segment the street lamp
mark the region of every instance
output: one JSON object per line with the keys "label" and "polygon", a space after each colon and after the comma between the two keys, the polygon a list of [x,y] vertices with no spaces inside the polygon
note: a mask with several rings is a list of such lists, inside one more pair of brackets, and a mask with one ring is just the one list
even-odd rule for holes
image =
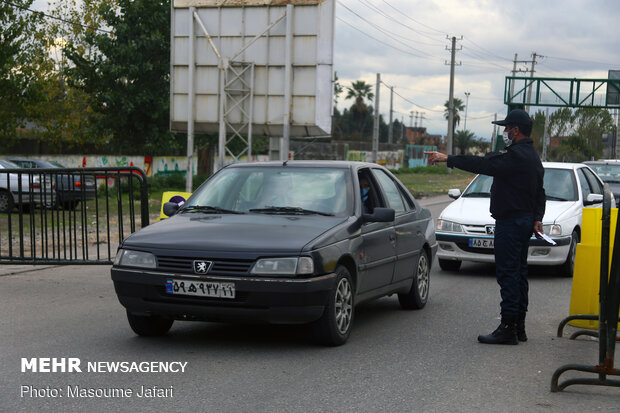
{"label": "street lamp", "polygon": [[468,101],[470,94],[470,92],[464,92],[464,93],[466,97],[465,113],[464,126],[464,130],[467,130],[466,124],[467,120],[467,113],[468,105]]}

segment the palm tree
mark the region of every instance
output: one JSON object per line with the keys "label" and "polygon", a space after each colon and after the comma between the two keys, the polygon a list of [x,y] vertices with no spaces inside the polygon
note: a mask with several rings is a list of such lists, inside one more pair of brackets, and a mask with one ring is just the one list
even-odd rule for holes
{"label": "palm tree", "polygon": [[361,80],[359,81],[355,81],[351,83],[351,87],[347,87],[347,94],[345,99],[355,98],[355,102],[351,107],[351,112],[357,124],[357,128],[360,138],[368,116],[368,108],[364,101],[366,99],[371,100],[375,97],[372,91],[372,86]]}
{"label": "palm tree", "polygon": [[[453,130],[456,130],[456,126],[460,123],[460,116],[459,112],[465,110],[464,104],[462,100],[458,98],[454,98],[453,101],[454,110],[453,125]],[[444,118],[449,121],[449,99],[445,104]]]}
{"label": "palm tree", "polygon": [[460,130],[455,133],[454,140],[454,146],[460,149],[459,150],[460,154],[466,154],[468,149],[474,145],[475,143],[474,137],[474,133],[467,130]]}

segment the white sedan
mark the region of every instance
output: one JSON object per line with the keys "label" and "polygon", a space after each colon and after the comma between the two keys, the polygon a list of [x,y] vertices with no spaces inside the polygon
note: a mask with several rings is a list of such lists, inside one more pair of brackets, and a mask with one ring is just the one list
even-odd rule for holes
{"label": "white sedan", "polygon": [[[583,207],[601,207],[603,196],[603,182],[586,164],[544,162],[544,186],[546,194],[546,209],[543,221],[544,233],[553,239],[556,245],[531,237],[528,255],[528,263],[532,265],[557,266],[563,275],[572,277],[576,247],[580,240]],[[437,254],[440,267],[444,270],[458,271],[463,261],[494,263],[493,237],[495,222],[489,213],[490,193],[493,178],[485,175],[477,175],[461,195],[460,189],[451,189],[448,194],[454,201],[441,212],[436,225],[436,235],[439,246]],[[616,206],[612,197],[612,207]]]}

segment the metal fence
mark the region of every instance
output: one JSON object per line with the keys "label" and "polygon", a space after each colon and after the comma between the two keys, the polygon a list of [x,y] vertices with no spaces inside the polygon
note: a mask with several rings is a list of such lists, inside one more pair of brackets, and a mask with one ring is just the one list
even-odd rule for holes
{"label": "metal fence", "polygon": [[109,264],[114,260],[117,246],[126,236],[149,224],[147,177],[143,171],[135,167],[115,167],[111,168],[52,168],[30,169],[0,169],[0,264]]}

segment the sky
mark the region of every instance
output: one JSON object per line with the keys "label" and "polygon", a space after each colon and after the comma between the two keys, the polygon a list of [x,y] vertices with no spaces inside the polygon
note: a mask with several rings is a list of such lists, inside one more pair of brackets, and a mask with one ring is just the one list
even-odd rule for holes
{"label": "sky", "polygon": [[[449,98],[450,58],[450,37],[457,37],[454,96],[467,104],[467,116],[461,111],[461,122],[456,130],[467,128],[477,137],[490,140],[493,132],[492,120],[496,113],[500,120],[507,112],[503,101],[505,77],[511,75],[515,53],[520,61],[532,62],[532,53],[537,54],[534,76],[565,78],[607,78],[609,70],[620,70],[620,0],[335,0],[334,69],[344,90],[336,104],[340,110],[353,104],[353,100],[345,100],[347,86],[357,80],[364,80],[375,88],[377,72],[382,76],[379,109],[387,123],[389,119],[390,85],[393,89],[393,117],[403,121],[408,126],[416,126],[415,112],[418,112],[417,126],[426,127],[429,134],[447,135],[447,122],[444,118],[444,104]],[[48,10],[48,0],[36,0],[33,9]],[[518,63],[517,70],[531,70],[531,63]],[[518,72],[517,76],[529,76],[530,72]],[[532,112],[546,108],[532,108]]]}
{"label": "sky", "polygon": [[[507,110],[503,102],[505,76],[511,76],[515,52],[520,60],[532,62],[532,53],[537,54],[534,76],[561,78],[608,78],[608,70],[620,70],[620,1],[616,0],[393,0],[336,0],[335,43],[334,67],[340,82],[345,88],[353,81],[364,80],[375,88],[377,72],[381,74],[380,111],[385,120],[389,119],[390,85],[394,90],[393,103],[394,117],[404,121],[406,126],[415,125],[416,119],[409,116],[411,112],[424,112],[424,120],[418,119],[418,126],[426,127],[429,134],[447,135],[447,122],[444,118],[444,104],[449,98],[450,60],[450,37],[457,37],[456,63],[453,95],[467,104],[467,128],[479,138],[491,139],[494,113],[502,120]],[[345,100],[346,88],[337,105],[340,110],[352,105],[352,99]],[[518,63],[517,70],[531,70],[531,63]],[[461,111],[461,121],[457,129],[464,129],[465,113]],[[530,72],[521,72],[516,76],[529,76]],[[531,113],[546,108],[532,108]]]}

